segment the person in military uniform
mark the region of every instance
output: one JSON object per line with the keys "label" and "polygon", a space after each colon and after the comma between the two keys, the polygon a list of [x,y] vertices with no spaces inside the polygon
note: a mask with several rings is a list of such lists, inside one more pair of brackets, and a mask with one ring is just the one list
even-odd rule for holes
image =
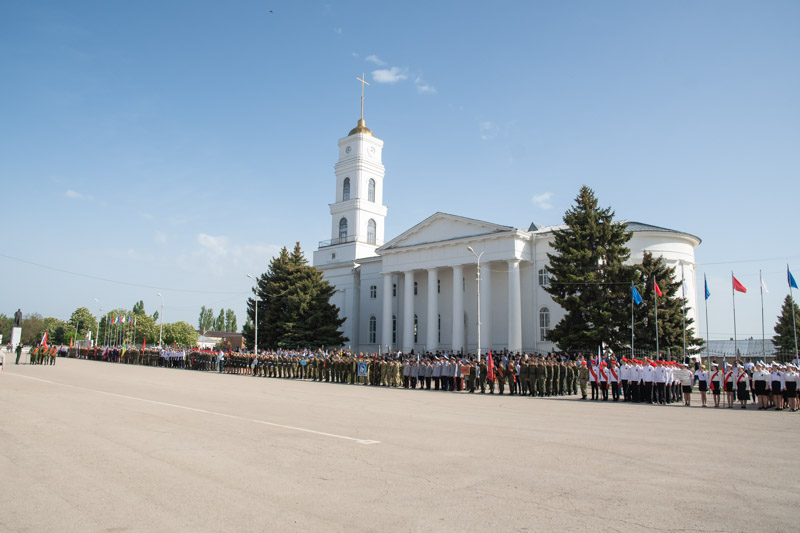
{"label": "person in military uniform", "polygon": [[470,394],[475,392],[477,376],[477,362],[473,361],[469,364],[468,383],[468,390]]}
{"label": "person in military uniform", "polygon": [[498,386],[499,394],[502,395],[504,394],[505,385],[506,377],[506,372],[504,367],[501,362],[501,364],[496,366],[495,371],[495,375]]}
{"label": "person in military uniform", "polygon": [[589,380],[589,370],[586,361],[580,361],[578,368],[578,380],[582,397],[582,401],[587,399],[587,387]]}

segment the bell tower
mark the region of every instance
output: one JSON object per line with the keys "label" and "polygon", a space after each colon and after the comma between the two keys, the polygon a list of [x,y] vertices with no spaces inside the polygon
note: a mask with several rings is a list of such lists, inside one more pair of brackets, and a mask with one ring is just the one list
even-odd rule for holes
{"label": "bell tower", "polygon": [[363,87],[368,84],[362,76],[358,80],[362,83],[361,116],[355,128],[338,141],[339,156],[334,168],[336,179],[335,201],[330,204],[331,222],[331,240],[320,242],[319,248],[314,254],[314,264],[318,266],[345,261],[354,261],[360,258],[375,256],[375,249],[384,243],[385,219],[388,209],[383,204],[383,185],[385,169],[382,163],[383,141],[375,137],[363,118]]}

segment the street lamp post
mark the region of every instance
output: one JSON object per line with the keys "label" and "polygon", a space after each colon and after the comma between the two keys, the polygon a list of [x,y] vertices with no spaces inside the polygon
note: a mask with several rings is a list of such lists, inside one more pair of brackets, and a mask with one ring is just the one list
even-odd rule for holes
{"label": "street lamp post", "polygon": [[99,299],[95,298],[93,300],[99,304],[98,323],[97,323],[95,340],[94,341],[96,347],[99,340],[99,328],[100,318],[102,315],[102,303]]}
{"label": "street lamp post", "polygon": [[470,245],[466,248],[476,257],[477,263],[477,320],[478,324],[477,337],[477,351],[478,363],[481,359],[481,300],[480,293],[481,271],[480,260],[484,252],[483,251],[478,255]]}
{"label": "street lamp post", "polygon": [[164,300],[163,296],[160,292],[156,294],[161,298],[162,305],[161,306],[160,322],[159,337],[159,348],[163,347],[162,346],[162,342],[163,322],[164,304]]}
{"label": "street lamp post", "polygon": [[257,284],[254,291],[255,295],[254,309],[255,313],[254,320],[254,353],[258,353],[257,347],[258,345],[257,341],[258,331],[258,304],[259,300],[258,291],[258,283],[256,279],[251,274],[247,274],[247,277],[253,280]]}

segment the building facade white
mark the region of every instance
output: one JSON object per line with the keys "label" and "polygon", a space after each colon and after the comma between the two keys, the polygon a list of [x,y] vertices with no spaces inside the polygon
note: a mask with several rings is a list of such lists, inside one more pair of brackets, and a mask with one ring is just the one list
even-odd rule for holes
{"label": "building facade white", "polygon": [[[384,243],[384,224],[388,209],[383,204],[384,168],[381,161],[383,142],[375,137],[362,120],[339,143],[339,160],[335,166],[336,186],[335,202],[331,204],[331,240],[321,242],[312,262],[336,289],[332,301],[345,319],[343,330],[351,350],[364,352],[409,351],[476,352],[478,345],[478,283],[476,255],[480,255],[480,351],[508,349],[513,352],[546,352],[555,348],[544,336],[565,314],[543,287],[548,283],[546,268],[554,232],[560,226],[538,227],[533,224],[526,230],[439,212],[434,214],[389,241]],[[688,302],[687,315],[697,322],[694,250],[701,242],[698,236],[636,222],[626,223],[633,236],[629,242],[632,262],[640,262],[645,250],[662,257],[684,277]]]}

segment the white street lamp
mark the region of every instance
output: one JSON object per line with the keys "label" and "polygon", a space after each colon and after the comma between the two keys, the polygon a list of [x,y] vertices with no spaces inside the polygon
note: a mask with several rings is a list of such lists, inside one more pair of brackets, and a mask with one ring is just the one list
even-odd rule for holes
{"label": "white street lamp", "polygon": [[99,340],[99,326],[100,318],[102,315],[102,303],[99,299],[95,298],[93,300],[99,304],[99,308],[98,321],[96,329],[96,333],[94,342],[96,347]]}
{"label": "white street lamp", "polygon": [[254,327],[254,353],[258,353],[257,347],[258,347],[257,339],[258,333],[258,304],[259,300],[258,291],[258,283],[256,279],[251,274],[247,274],[247,277],[253,280],[256,284],[255,291],[255,299],[254,308],[255,312]]}
{"label": "white street lamp", "polygon": [[164,302],[164,298],[163,296],[160,292],[156,294],[161,298],[162,305],[161,306],[160,322],[159,337],[159,348],[163,347],[162,346],[162,340],[163,324]]}
{"label": "white street lamp", "polygon": [[481,302],[480,293],[481,271],[480,260],[484,252],[483,251],[479,254],[476,253],[470,245],[466,248],[476,257],[477,263],[477,320],[478,324],[477,337],[477,351],[478,363],[481,359]]}

